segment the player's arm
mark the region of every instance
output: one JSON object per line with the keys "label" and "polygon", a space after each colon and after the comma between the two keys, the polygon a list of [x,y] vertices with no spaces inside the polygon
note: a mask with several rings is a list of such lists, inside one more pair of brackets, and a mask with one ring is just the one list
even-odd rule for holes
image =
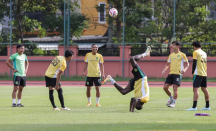
{"label": "player's arm", "polygon": [[25,72],[26,75],[28,70],[29,64],[27,57],[25,61],[26,66],[25,69],[26,69]]}
{"label": "player's arm", "polygon": [[197,62],[197,52],[195,50],[193,53],[193,60],[192,71],[192,75],[193,75],[196,68]]}
{"label": "player's arm", "polygon": [[162,76],[168,68],[169,68],[170,64],[168,61],[164,68],[162,72]]}
{"label": "player's arm", "polygon": [[83,72],[82,77],[83,75],[83,79],[85,76],[85,72],[87,68],[88,64],[88,62],[85,62]]}
{"label": "player's arm", "polygon": [[102,63],[100,63],[100,65],[102,76],[103,81],[105,79],[104,68],[104,64]]}
{"label": "player's arm", "polygon": [[104,69],[104,65],[103,62],[104,64],[104,60],[102,56],[102,55],[100,55],[100,59],[99,59],[101,71],[102,73],[102,78],[104,81],[105,77]]}
{"label": "player's arm", "polygon": [[130,110],[128,111],[133,112],[134,112],[134,111],[136,104],[137,101],[135,97],[133,97],[132,99],[131,97],[130,106]]}
{"label": "player's arm", "polygon": [[17,70],[13,68],[13,66],[9,63],[13,61],[9,58],[8,58],[6,62],[6,65],[14,71],[12,72],[19,72]]}
{"label": "player's arm", "polygon": [[179,72],[182,74],[184,74],[187,70],[189,67],[189,62],[187,61],[184,62],[184,66],[185,68]]}
{"label": "player's arm", "polygon": [[60,70],[57,76],[56,80],[56,84],[55,88],[57,91],[60,87],[59,86],[60,79],[63,72],[63,71]]}

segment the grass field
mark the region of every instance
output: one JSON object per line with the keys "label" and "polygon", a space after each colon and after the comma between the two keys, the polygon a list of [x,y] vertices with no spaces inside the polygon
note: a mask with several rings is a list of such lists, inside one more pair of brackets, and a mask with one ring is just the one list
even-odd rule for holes
{"label": "grass field", "polygon": [[[81,131],[85,130],[90,131],[95,131],[97,130],[104,131],[108,130],[113,131],[126,131],[131,130],[136,131],[171,130],[210,131],[216,130],[215,121],[216,123],[216,94],[215,96],[216,88],[209,88],[210,94],[210,104],[213,111],[184,111],[192,106],[192,94],[193,96],[192,88],[179,88],[179,97],[175,108],[169,108],[165,105],[168,98],[163,91],[162,88],[150,87],[150,100],[139,113],[131,113],[128,111],[130,98],[134,96],[132,92],[124,96],[119,93],[115,88],[107,87],[101,87],[101,98],[100,102],[103,107],[95,107],[95,102],[96,100],[94,87],[92,90],[92,107],[85,107],[87,100],[85,95],[86,89],[85,87],[63,87],[64,98],[65,100],[65,105],[71,109],[71,111],[53,111],[48,96],[48,90],[44,87],[35,87],[31,86],[24,89],[22,103],[26,107],[11,107],[11,98],[12,86],[0,86],[0,131],[14,131],[18,130],[27,131],[54,131],[58,130],[65,131],[65,130],[72,131]],[[204,108],[205,104],[204,97],[202,92],[200,92],[200,97],[198,103],[198,109]],[[56,90],[55,92],[55,101],[57,106],[60,107],[60,105]],[[196,113],[208,113],[212,116],[194,116]]]}

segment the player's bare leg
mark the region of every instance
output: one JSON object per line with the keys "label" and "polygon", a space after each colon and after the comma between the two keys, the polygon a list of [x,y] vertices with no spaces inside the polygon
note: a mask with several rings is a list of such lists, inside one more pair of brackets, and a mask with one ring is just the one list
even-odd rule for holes
{"label": "player's bare leg", "polygon": [[87,86],[87,90],[86,93],[88,101],[87,105],[85,106],[91,106],[91,86]]}
{"label": "player's bare leg", "polygon": [[209,93],[206,87],[201,87],[201,89],[203,92],[205,97],[206,105],[205,107],[200,110],[211,110],[209,103]]}
{"label": "player's bare leg", "polygon": [[145,53],[133,56],[130,58],[130,62],[132,66],[133,67],[137,65],[136,61],[137,61],[144,57],[149,56],[150,56],[151,48],[152,47],[148,46]]}
{"label": "player's bare leg", "polygon": [[95,86],[96,92],[96,106],[100,107],[102,105],[99,104],[100,96],[100,86]]}
{"label": "player's bare leg", "polygon": [[[174,95],[173,95],[173,99],[171,101],[172,95],[170,96],[170,104],[167,104],[167,106],[173,108],[175,107],[175,104],[178,96],[178,88],[179,86],[177,84],[173,84],[173,93]],[[172,102],[171,102],[172,101]]]}
{"label": "player's bare leg", "polygon": [[14,86],[12,93],[12,107],[16,107],[16,95],[17,91],[19,88],[19,86]]}
{"label": "player's bare leg", "polygon": [[19,86],[18,92],[17,95],[17,107],[23,107],[25,106],[21,104],[21,102],[22,92],[24,87],[23,86]]}
{"label": "player's bare leg", "polygon": [[171,91],[170,92],[169,87],[172,85],[165,83],[163,89],[170,98],[169,97],[168,101],[166,105],[169,106],[173,101],[173,97]]}

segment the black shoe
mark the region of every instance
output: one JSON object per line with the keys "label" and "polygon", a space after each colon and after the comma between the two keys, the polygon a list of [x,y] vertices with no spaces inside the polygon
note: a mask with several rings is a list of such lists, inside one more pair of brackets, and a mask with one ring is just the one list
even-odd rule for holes
{"label": "black shoe", "polygon": [[18,107],[24,107],[24,104],[23,106],[20,102],[20,104],[15,105]]}
{"label": "black shoe", "polygon": [[14,103],[13,102],[12,107],[16,107],[17,105]]}

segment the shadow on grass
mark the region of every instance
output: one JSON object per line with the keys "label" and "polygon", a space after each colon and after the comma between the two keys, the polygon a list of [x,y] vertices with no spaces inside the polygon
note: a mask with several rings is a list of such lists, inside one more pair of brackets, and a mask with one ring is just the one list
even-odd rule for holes
{"label": "shadow on grass", "polygon": [[[216,130],[216,126],[213,124],[205,124],[179,123],[175,124],[175,123],[170,124],[164,123],[145,123],[143,122],[148,120],[145,120],[144,118],[140,120],[144,123],[117,123],[99,124],[51,124],[6,124],[0,125],[0,130],[3,131],[20,131],[18,130],[27,131],[130,131],[151,131],[155,130],[159,131],[163,130],[164,131],[168,130],[169,131],[211,131]],[[61,120],[58,121],[61,123]],[[52,122],[52,120],[49,121]]]}

